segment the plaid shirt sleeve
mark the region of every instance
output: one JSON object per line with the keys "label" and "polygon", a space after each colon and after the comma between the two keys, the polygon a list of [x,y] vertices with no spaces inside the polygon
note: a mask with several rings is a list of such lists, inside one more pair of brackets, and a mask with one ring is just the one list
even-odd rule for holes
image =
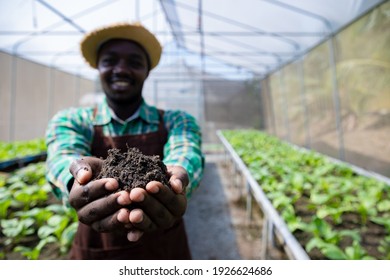
{"label": "plaid shirt sleeve", "polygon": [[179,165],[186,169],[188,173],[190,181],[186,191],[187,198],[190,198],[193,191],[198,187],[203,175],[204,161],[204,157],[201,151],[201,134],[200,129],[194,117],[182,111],[173,111],[167,110],[164,115],[164,119],[168,132],[168,140],[164,148],[164,163],[167,165]]}
{"label": "plaid shirt sleeve", "polygon": [[52,184],[54,193],[57,197],[65,202],[67,199],[69,191],[67,187],[70,182],[72,182],[73,178],[69,171],[69,167],[72,161],[83,156],[87,156],[90,155],[90,147],[92,138],[93,130],[92,122],[85,121],[92,118],[92,110],[87,110],[83,108],[72,108],[60,112],[55,115],[49,123],[46,132],[47,158],[46,162],[47,166],[47,172],[46,176],[48,181]]}

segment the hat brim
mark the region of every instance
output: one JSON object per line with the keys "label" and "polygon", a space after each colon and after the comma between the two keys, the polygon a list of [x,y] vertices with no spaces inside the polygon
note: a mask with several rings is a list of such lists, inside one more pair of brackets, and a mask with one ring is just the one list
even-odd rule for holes
{"label": "hat brim", "polygon": [[142,47],[143,47],[149,57],[150,63],[150,69],[156,67],[159,62],[161,56],[162,48],[158,40],[152,33],[142,26],[138,24],[117,24],[97,29],[86,35],[80,44],[81,52],[87,63],[93,68],[97,69],[97,58],[99,47],[104,43],[112,39],[125,39],[133,41],[137,43]]}

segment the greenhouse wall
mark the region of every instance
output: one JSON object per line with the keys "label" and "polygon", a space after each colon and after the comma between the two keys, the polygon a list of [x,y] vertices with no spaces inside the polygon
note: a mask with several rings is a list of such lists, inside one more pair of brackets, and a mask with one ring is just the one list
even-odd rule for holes
{"label": "greenhouse wall", "polygon": [[260,82],[256,80],[238,81],[232,81],[220,79],[208,80],[204,81],[204,109],[203,134],[203,143],[219,143],[216,133],[216,131],[228,128],[232,129],[239,128],[254,128],[261,129],[264,127],[261,106]]}
{"label": "greenhouse wall", "polygon": [[[219,144],[220,142],[216,134],[216,130],[228,128],[251,128],[264,129],[263,118],[260,84],[260,81],[255,79],[251,80],[230,80],[216,75],[206,74],[201,76],[199,70],[188,65],[180,59],[175,63],[158,67],[153,71],[145,82],[143,92],[143,96],[148,103],[155,105],[162,109],[178,109],[183,110],[192,115],[197,119],[201,127],[203,143],[208,144]],[[176,78],[174,79],[170,78],[173,74]]]}
{"label": "greenhouse wall", "polygon": [[94,91],[94,82],[86,79],[35,63],[24,59],[0,52],[0,71],[2,74],[0,77],[0,102],[1,106],[0,115],[0,141],[28,140],[43,137],[47,126],[48,120],[59,110],[71,106],[78,106],[83,95],[87,94]]}
{"label": "greenhouse wall", "polygon": [[[259,129],[264,128],[262,121],[264,119],[262,115],[261,105],[260,82],[255,80],[241,81],[228,80],[220,78],[208,77],[207,79],[193,78],[189,76],[174,80],[161,78],[146,82],[143,93],[147,101],[163,109],[176,109],[183,110],[192,115],[197,119],[201,127],[203,143],[208,144],[212,144],[219,143],[216,133],[217,130],[229,128],[255,128]],[[154,85],[153,94],[151,94],[150,84]]]}
{"label": "greenhouse wall", "polygon": [[307,53],[300,59],[275,72],[262,81],[262,88],[265,102],[263,106],[267,107],[265,124],[268,132],[294,144],[318,151],[330,156],[353,164],[386,176],[390,176],[390,54],[390,15],[390,2],[386,2],[365,15]]}

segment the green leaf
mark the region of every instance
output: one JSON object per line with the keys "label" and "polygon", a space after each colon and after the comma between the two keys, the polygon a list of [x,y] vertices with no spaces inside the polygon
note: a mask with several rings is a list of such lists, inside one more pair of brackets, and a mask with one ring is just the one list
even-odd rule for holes
{"label": "green leaf", "polygon": [[60,240],[61,252],[63,253],[67,252],[70,248],[73,242],[78,226],[78,222],[74,222],[71,224],[62,232]]}
{"label": "green leaf", "polygon": [[353,246],[347,247],[345,251],[348,258],[348,259],[353,260],[361,260],[366,259],[364,260],[373,259],[372,257],[368,256],[366,251],[364,249],[359,243],[359,241],[355,240],[352,245]]}
{"label": "green leaf", "polygon": [[317,193],[312,192],[310,196],[310,199],[314,204],[321,205],[327,202],[330,198],[331,197],[327,194],[323,194]]}
{"label": "green leaf", "polygon": [[39,207],[24,211],[20,211],[14,212],[14,216],[22,218],[22,219],[31,218],[35,220],[37,226],[39,227],[43,225],[53,214],[52,212],[44,208],[37,208]]}
{"label": "green leaf", "polygon": [[344,260],[348,259],[346,255],[340,248],[333,244],[327,244],[325,245],[324,245],[321,251],[324,255],[330,259],[335,260]]}
{"label": "green leaf", "polygon": [[317,237],[314,237],[308,241],[305,247],[305,248],[307,252],[309,252],[313,249],[316,248],[321,249],[325,244],[325,243],[322,239]]}
{"label": "green leaf", "polygon": [[9,198],[8,200],[0,200],[0,218],[3,219],[7,217],[8,210],[11,205],[12,202]]}
{"label": "green leaf", "polygon": [[30,195],[27,193],[23,191],[17,191],[14,195],[15,200],[24,204],[28,204],[30,201]]}
{"label": "green leaf", "polygon": [[1,220],[1,225],[3,234],[8,237],[13,238],[14,238],[20,235],[23,231],[23,224],[18,222],[20,221],[17,219],[9,219],[7,220]]}
{"label": "green leaf", "polygon": [[21,255],[27,258],[28,259],[33,260],[37,260],[39,256],[40,253],[38,249],[34,248],[32,248],[24,246],[16,246],[13,251],[21,253]]}
{"label": "green leaf", "polygon": [[38,237],[41,239],[43,239],[49,236],[55,232],[56,228],[50,226],[44,225],[45,226],[41,226],[38,230]]}
{"label": "green leaf", "polygon": [[304,177],[303,174],[299,173],[294,173],[294,174],[291,180],[292,186],[295,188],[303,188],[304,181]]}
{"label": "green leaf", "polygon": [[359,232],[356,228],[356,230],[343,230],[339,231],[339,235],[343,237],[351,237],[354,242],[358,242],[358,244],[361,240],[361,237]]}
{"label": "green leaf", "polygon": [[382,200],[384,201],[380,201],[377,205],[378,212],[379,211],[381,212],[390,211],[390,200]]}
{"label": "green leaf", "polygon": [[53,236],[48,236],[48,237],[41,239],[39,243],[38,243],[36,247],[40,252],[43,248],[43,247],[50,243],[56,243],[58,240]]}
{"label": "green leaf", "polygon": [[54,215],[47,221],[49,222],[47,222],[49,226],[56,227],[62,223],[64,219],[67,219],[67,217],[59,215]]}
{"label": "green leaf", "polygon": [[65,214],[66,210],[64,206],[61,204],[53,204],[46,206],[46,209],[49,211],[53,212],[57,214]]}

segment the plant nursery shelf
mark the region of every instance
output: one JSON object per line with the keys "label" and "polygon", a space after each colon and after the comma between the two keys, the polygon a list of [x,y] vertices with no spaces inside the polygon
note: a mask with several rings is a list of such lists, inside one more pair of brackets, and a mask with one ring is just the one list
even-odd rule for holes
{"label": "plant nursery shelf", "polygon": [[42,153],[41,153],[34,155],[17,158],[12,159],[4,161],[0,161],[0,171],[5,172],[9,172],[18,168],[20,168],[26,166],[27,164],[34,163],[46,160],[46,156],[47,156],[46,152]]}
{"label": "plant nursery shelf", "polygon": [[218,131],[217,135],[222,143],[236,173],[242,175],[246,189],[247,211],[251,212],[252,198],[256,200],[263,214],[262,247],[261,258],[267,258],[267,250],[273,246],[276,238],[289,258],[298,260],[313,259],[390,259],[390,182],[387,178],[315,152],[302,149],[259,131],[251,130],[243,131]]}

